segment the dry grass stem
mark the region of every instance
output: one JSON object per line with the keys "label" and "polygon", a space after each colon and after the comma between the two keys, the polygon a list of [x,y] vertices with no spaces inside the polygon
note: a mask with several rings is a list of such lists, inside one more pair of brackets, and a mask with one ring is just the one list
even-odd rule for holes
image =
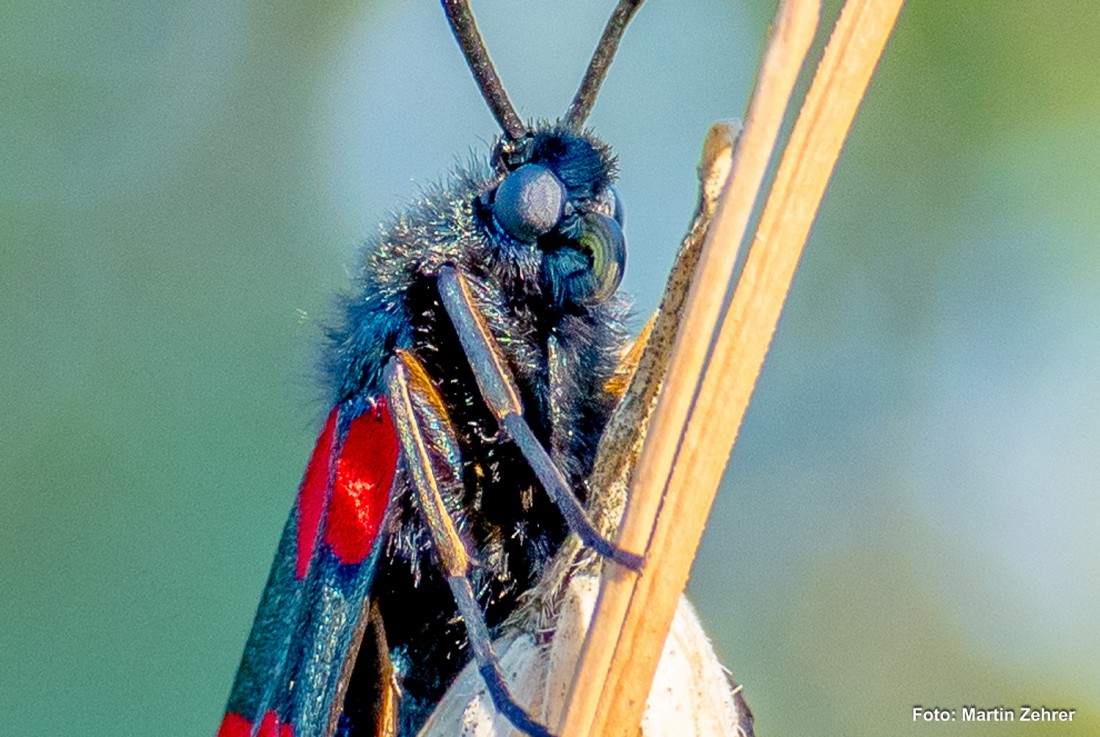
{"label": "dry grass stem", "polygon": [[[636,551],[647,550],[682,428],[691,408],[692,400],[731,280],[738,246],[742,241],[798,74],[815,32],[821,3],[804,0],[785,0],[781,3],[758,83],[734,157],[732,174],[702,253],[695,283],[690,293],[671,365],[635,475],[628,506],[618,541],[623,548]],[[587,640],[559,733],[566,737],[611,734],[601,723],[594,723],[598,712],[621,687],[620,677],[605,681],[614,660],[624,657],[615,651],[637,578],[636,574],[609,565],[605,571],[598,610]],[[646,695],[679,592],[675,592],[668,618],[663,622],[646,670],[640,674],[641,696],[635,699],[635,718],[626,727],[628,733],[638,724]]]}
{"label": "dry grass stem", "polygon": [[[791,88],[784,77],[769,76],[777,54],[791,68],[791,85],[809,44],[817,14],[816,3],[783,3],[751,109],[725,202],[711,231],[667,380],[639,464],[619,542],[630,550],[644,550],[650,564],[639,578],[608,566],[599,604],[561,731],[562,737],[636,735],[649,685],[679,596],[683,590],[719,482],[773,334],[806,238],[847,133],[903,0],[850,0],[842,11],[788,143],[737,288],[722,323],[702,380],[696,383],[713,331],[729,271],[712,274],[711,261],[724,267],[739,243],[775,136],[750,155],[746,147],[762,143],[760,132],[750,139],[765,99],[776,98],[776,127]],[[788,26],[797,12],[801,28]]]}

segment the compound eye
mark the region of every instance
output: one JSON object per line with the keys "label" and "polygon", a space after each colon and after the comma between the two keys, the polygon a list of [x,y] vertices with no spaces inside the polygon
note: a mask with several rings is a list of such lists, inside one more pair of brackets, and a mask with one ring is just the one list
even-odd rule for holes
{"label": "compound eye", "polygon": [[579,296],[583,296],[583,301],[589,305],[601,303],[613,295],[621,282],[625,266],[626,254],[625,238],[617,220],[598,213],[586,213],[582,219],[582,231],[577,243],[591,258],[590,275],[586,289],[580,290],[588,293]]}
{"label": "compound eye", "polygon": [[522,242],[531,243],[557,226],[562,217],[566,194],[564,186],[556,176],[546,167],[535,164],[525,164],[509,174],[497,188],[493,204],[493,213],[498,224],[510,237]]}

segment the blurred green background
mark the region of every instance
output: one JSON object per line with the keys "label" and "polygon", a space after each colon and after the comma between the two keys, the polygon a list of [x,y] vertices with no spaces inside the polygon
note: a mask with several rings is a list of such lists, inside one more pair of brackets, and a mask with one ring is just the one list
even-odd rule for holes
{"label": "blurred green background", "polygon": [[[435,2],[111,2],[80,5],[47,0],[0,6],[0,608],[0,733],[7,735],[206,735],[214,733],[287,509],[324,411],[313,368],[320,331],[360,243],[383,215],[491,139],[494,129]],[[700,552],[690,590],[721,654],[745,687],[762,735],[1100,734],[1100,164],[1100,6],[1094,2],[912,2],[903,13],[832,181]],[[710,121],[742,115],[774,3],[649,0],[630,30],[590,123],[619,151],[630,254],[626,283],[643,315],[650,311],[691,208],[698,147]],[[479,0],[474,6],[506,84],[524,116],[553,117],[563,112],[613,2]],[[1072,725],[914,725],[912,706],[1018,706],[1025,703],[1077,709]]]}

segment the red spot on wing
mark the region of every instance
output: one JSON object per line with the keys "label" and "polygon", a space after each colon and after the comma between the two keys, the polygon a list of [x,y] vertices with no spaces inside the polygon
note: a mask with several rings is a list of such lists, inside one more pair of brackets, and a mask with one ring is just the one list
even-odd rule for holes
{"label": "red spot on wing", "polygon": [[296,575],[301,580],[307,573],[323,509],[330,476],[330,462],[338,412],[335,408],[330,414],[316,444],[307,467],[298,495],[298,515]]}
{"label": "red spot on wing", "polygon": [[338,411],[331,412],[314,449],[300,488],[298,500],[299,520],[297,543],[296,575],[301,580],[307,573],[327,498],[329,502],[324,539],[342,563],[359,564],[369,555],[386,509],[395,472],[399,446],[397,434],[384,399],[379,399],[375,406],[352,420],[335,466],[332,493],[328,495]]}
{"label": "red spot on wing", "polygon": [[231,713],[227,713],[224,718],[218,731],[216,737],[251,737],[252,723],[239,714]]}
{"label": "red spot on wing", "polygon": [[342,563],[361,564],[370,553],[378,533],[389,498],[397,463],[399,448],[398,436],[384,399],[379,399],[374,408],[356,417],[351,424],[336,465],[336,472],[329,510],[325,525],[325,541]]}
{"label": "red spot on wing", "polygon": [[[282,724],[279,719],[275,711],[266,712],[257,732],[255,737],[294,737],[294,733],[293,726],[289,724]],[[243,737],[250,737],[251,724],[242,719],[245,731],[239,733]],[[227,737],[237,737],[238,733],[233,732]],[[224,737],[221,733],[217,737]]]}
{"label": "red spot on wing", "polygon": [[255,737],[279,737],[278,732],[278,720],[275,711],[267,711],[261,723],[258,731]]}

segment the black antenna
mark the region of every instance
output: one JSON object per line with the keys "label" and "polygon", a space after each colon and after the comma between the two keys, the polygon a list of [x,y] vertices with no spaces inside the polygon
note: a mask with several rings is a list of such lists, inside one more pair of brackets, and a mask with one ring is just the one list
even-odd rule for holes
{"label": "black antenna", "polygon": [[630,20],[641,5],[644,0],[620,0],[612,14],[589,64],[581,84],[564,118],[565,125],[574,131],[579,130],[592,110],[600,87],[616,52],[620,40]]}
{"label": "black antenna", "polygon": [[455,37],[475,78],[483,97],[508,139],[517,140],[526,135],[526,129],[511,103],[496,72],[477,27],[476,22],[467,0],[442,0],[442,4]]}

